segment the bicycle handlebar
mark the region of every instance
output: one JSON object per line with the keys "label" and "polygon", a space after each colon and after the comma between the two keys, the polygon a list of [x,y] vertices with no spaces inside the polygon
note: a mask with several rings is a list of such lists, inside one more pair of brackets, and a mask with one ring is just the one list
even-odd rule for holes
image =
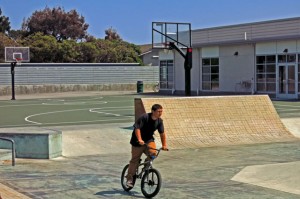
{"label": "bicycle handlebar", "polygon": [[167,149],[163,149],[162,147],[158,148],[158,149],[150,147],[145,143],[144,145],[147,146],[148,149],[150,149],[158,151],[162,150],[167,151],[169,151],[168,147]]}
{"label": "bicycle handlebar", "polygon": [[[163,149],[162,147],[158,149],[156,148],[149,147],[148,144],[150,142],[154,142],[154,140],[151,140],[147,142],[145,144],[145,141],[143,145],[140,146],[146,145],[145,146],[149,149],[155,150],[159,152],[160,150],[169,151],[168,147],[167,149]],[[137,140],[137,142],[138,142],[138,141]]]}

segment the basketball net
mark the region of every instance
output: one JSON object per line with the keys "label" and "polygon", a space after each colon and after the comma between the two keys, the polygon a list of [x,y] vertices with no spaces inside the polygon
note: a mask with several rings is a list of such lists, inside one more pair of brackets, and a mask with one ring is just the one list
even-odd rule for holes
{"label": "basketball net", "polygon": [[20,66],[22,64],[22,60],[24,59],[21,58],[16,58],[15,61],[16,61],[16,65]]}

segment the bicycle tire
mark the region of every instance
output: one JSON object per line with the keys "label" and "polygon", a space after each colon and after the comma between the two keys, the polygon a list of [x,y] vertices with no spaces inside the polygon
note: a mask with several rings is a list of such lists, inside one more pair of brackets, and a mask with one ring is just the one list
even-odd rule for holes
{"label": "bicycle tire", "polygon": [[[123,169],[121,176],[121,183],[123,189],[125,189],[123,190],[127,192],[131,190],[133,187],[127,187],[126,183],[127,179],[126,177],[128,170],[129,164],[127,164]],[[134,175],[133,178],[133,186],[135,185],[136,179],[136,175]]]}
{"label": "bicycle tire", "polygon": [[162,182],[161,179],[161,175],[159,171],[153,168],[152,168],[148,170],[150,171],[146,171],[143,176],[141,182],[141,190],[143,194],[146,198],[151,198],[155,196],[159,193],[161,186]]}

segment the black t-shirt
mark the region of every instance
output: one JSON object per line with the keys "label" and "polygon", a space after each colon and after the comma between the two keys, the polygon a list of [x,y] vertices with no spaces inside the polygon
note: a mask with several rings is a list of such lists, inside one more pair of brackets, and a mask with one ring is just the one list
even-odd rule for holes
{"label": "black t-shirt", "polygon": [[164,129],[163,120],[160,118],[156,119],[158,120],[153,120],[151,116],[151,113],[147,113],[145,114],[144,114],[140,117],[137,120],[134,125],[134,129],[132,133],[132,138],[131,136],[130,144],[134,146],[142,146],[140,145],[139,144],[137,138],[135,134],[135,129],[140,129],[141,133],[141,137],[142,139],[145,143],[149,141],[150,140],[154,140],[154,138],[153,136],[155,131],[158,130],[159,133],[164,133]]}

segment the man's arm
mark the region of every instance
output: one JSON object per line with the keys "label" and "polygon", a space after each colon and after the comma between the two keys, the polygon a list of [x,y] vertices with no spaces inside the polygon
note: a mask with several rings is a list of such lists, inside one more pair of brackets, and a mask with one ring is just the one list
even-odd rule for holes
{"label": "man's arm", "polygon": [[140,129],[135,129],[135,134],[140,145],[144,145],[144,141],[142,139]]}
{"label": "man's arm", "polygon": [[167,150],[166,136],[166,134],[164,133],[160,133],[161,142],[162,144],[162,148],[163,150]]}

